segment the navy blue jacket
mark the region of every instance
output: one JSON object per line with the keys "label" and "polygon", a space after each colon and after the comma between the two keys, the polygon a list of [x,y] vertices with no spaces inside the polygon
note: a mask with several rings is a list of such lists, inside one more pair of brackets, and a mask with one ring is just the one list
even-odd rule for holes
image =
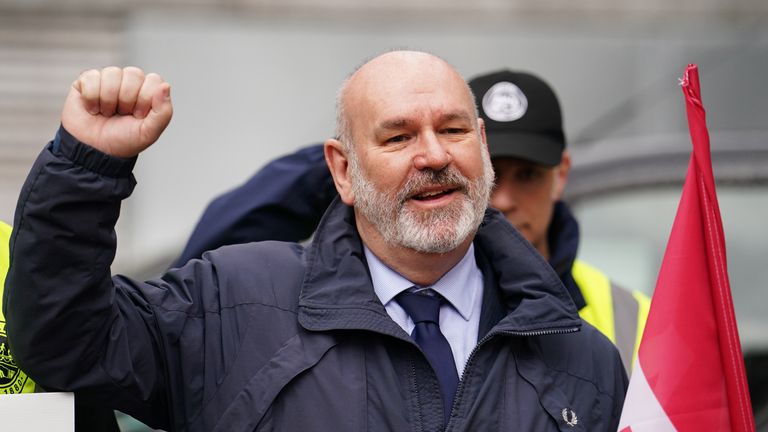
{"label": "navy blue jacket", "polygon": [[579,319],[572,301],[548,263],[497,212],[489,211],[475,239],[476,259],[485,279],[479,342],[466,367],[446,426],[437,379],[420,349],[388,315],[373,291],[352,209],[337,201],[327,210],[309,246],[283,242],[265,242],[223,247],[149,282],[109,275],[116,242],[114,231],[121,200],[130,195],[135,183],[130,173],[133,162],[109,157],[63,133],[59,151],[43,150],[20,193],[11,248],[11,262],[4,305],[12,348],[20,365],[38,382],[51,389],[73,390],[81,397],[125,411],[149,425],[170,430],[211,431],[473,431],[522,430],[615,431],[628,381],[615,348],[601,333]]}

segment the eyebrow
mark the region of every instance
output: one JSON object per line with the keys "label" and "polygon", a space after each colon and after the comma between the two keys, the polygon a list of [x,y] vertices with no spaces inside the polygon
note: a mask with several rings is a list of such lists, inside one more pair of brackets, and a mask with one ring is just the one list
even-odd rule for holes
{"label": "eyebrow", "polygon": [[[405,118],[393,118],[395,119],[386,120],[379,124],[377,129],[382,130],[397,130],[408,126],[414,122],[412,120]],[[443,123],[458,120],[469,122],[471,123],[472,119],[467,112],[459,111],[458,111],[441,114],[438,119],[438,123]]]}
{"label": "eyebrow", "polygon": [[456,112],[451,112],[441,115],[439,119],[441,123],[448,122],[456,120],[466,121],[471,123],[472,119],[470,115],[463,111],[454,111]]}
{"label": "eyebrow", "polygon": [[413,122],[409,120],[404,118],[395,118],[397,119],[386,120],[379,124],[378,129],[392,130],[396,129],[400,129],[406,127]]}

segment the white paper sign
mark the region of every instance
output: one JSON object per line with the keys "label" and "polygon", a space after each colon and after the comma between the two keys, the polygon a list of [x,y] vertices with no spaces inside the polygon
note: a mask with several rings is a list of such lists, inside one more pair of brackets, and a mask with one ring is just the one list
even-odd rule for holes
{"label": "white paper sign", "polygon": [[70,393],[29,393],[27,394],[10,394],[0,396],[0,417],[3,431],[46,432],[54,431],[69,432],[74,432],[74,395]]}

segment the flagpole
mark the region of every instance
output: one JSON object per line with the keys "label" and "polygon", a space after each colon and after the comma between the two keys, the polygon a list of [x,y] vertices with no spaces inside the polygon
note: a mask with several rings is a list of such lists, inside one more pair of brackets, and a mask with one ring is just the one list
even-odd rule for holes
{"label": "flagpole", "polygon": [[693,151],[691,163],[695,164],[697,176],[700,183],[699,191],[705,227],[706,250],[710,271],[710,285],[715,303],[715,314],[717,322],[720,350],[723,359],[731,425],[733,431],[755,431],[754,420],[751,410],[751,402],[746,379],[746,375],[727,270],[726,247],[711,160],[710,143],[701,96],[698,69],[695,64],[690,64],[686,69],[681,85],[685,98],[689,129],[693,145]]}

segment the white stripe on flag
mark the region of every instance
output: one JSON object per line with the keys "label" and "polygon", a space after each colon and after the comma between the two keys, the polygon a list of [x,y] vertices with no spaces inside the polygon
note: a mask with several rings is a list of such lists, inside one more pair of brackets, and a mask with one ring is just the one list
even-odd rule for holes
{"label": "white stripe on flag", "polygon": [[630,432],[675,432],[676,430],[664,411],[649,385],[643,371],[641,358],[639,356],[635,363],[626,396],[626,400],[632,402],[628,404],[625,400],[624,409],[621,416],[618,430]]}

